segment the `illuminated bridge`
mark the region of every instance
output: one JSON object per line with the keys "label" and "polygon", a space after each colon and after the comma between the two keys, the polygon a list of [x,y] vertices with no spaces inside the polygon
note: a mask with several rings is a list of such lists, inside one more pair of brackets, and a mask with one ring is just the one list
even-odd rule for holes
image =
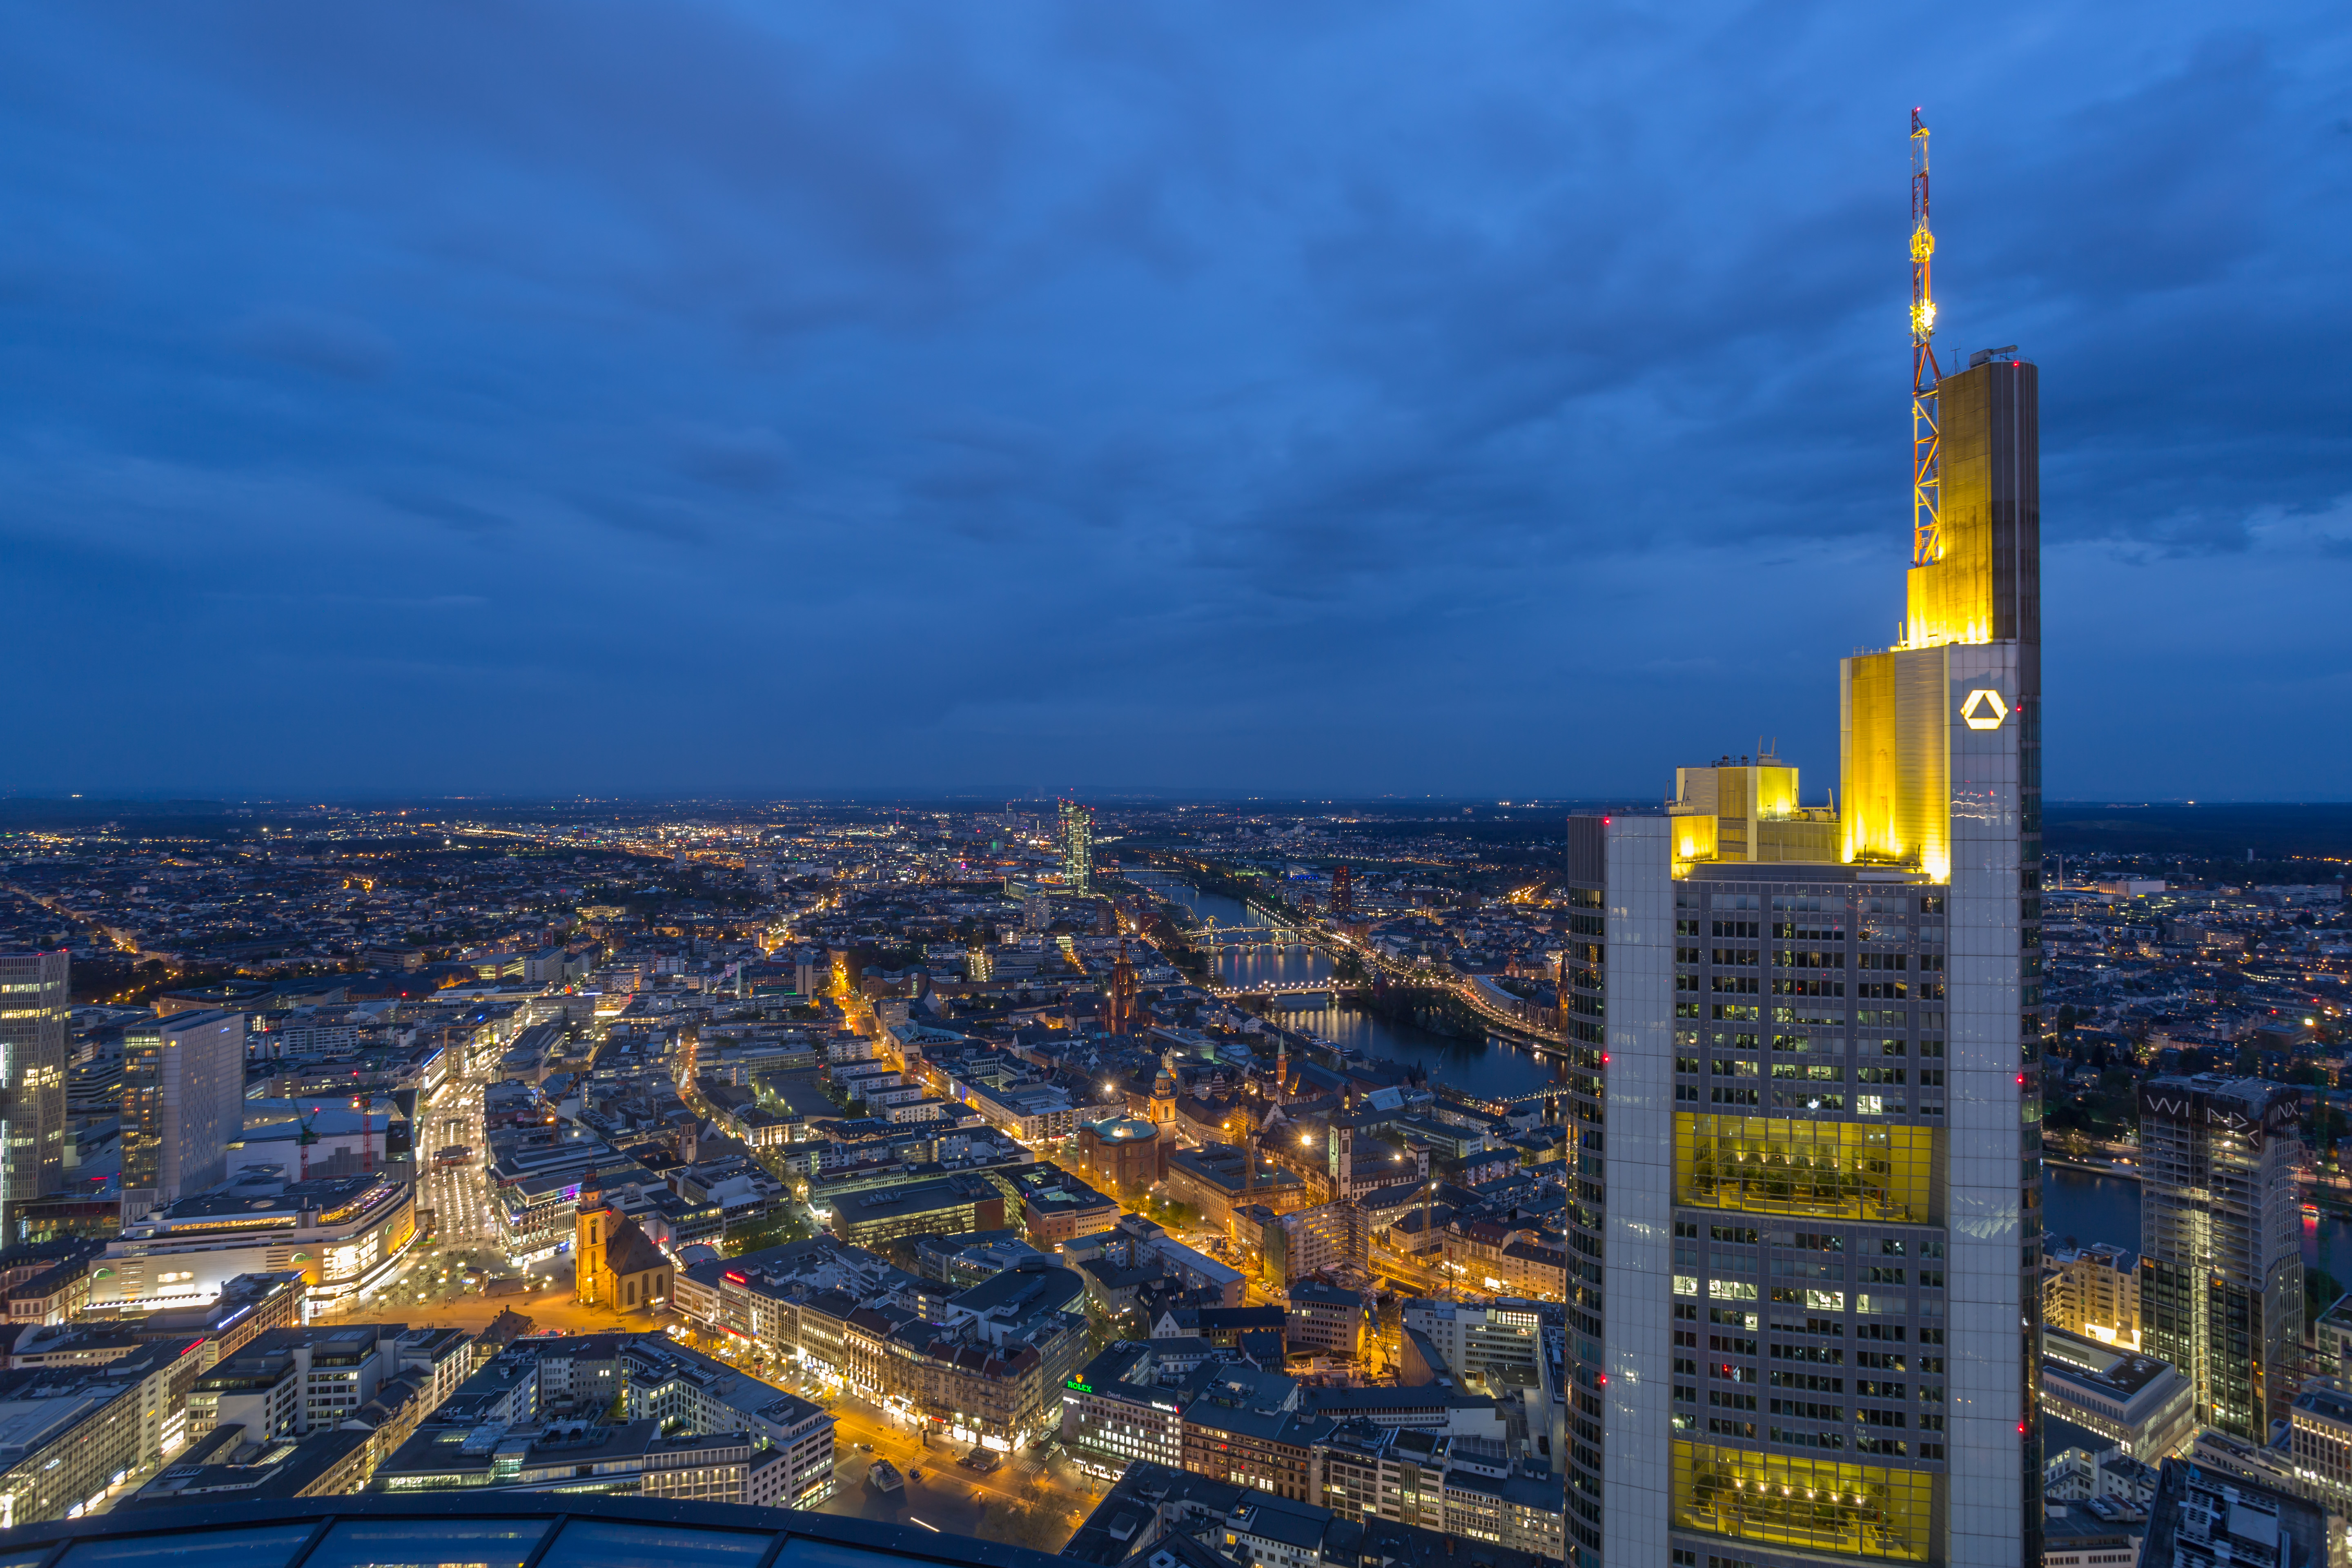
{"label": "illuminated bridge", "polygon": [[1309,994],[1327,994],[1338,987],[1328,979],[1266,983],[1236,986],[1221,984],[1208,988],[1213,995],[1227,998],[1255,995],[1276,996],[1297,996]]}
{"label": "illuminated bridge", "polygon": [[1242,926],[1220,928],[1212,918],[1189,934],[1193,943],[1215,945],[1221,949],[1269,947],[1302,944],[1310,940],[1305,932],[1288,926]]}

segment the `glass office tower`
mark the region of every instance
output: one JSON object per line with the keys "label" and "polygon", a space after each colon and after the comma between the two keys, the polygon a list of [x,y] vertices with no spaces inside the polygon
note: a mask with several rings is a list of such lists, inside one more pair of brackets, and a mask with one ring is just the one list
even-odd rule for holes
{"label": "glass office tower", "polygon": [[2142,1186],[2140,1288],[2145,1352],[2171,1363],[2191,1381],[2199,1421],[2258,1444],[2268,1442],[2272,1421],[2286,1420],[2299,1388],[2304,1300],[2301,1196],[2294,1178],[2303,1098],[2300,1087],[2200,1074],[2159,1077],[2143,1085],[2139,1096]]}
{"label": "glass office tower", "polygon": [[1065,885],[1074,892],[1089,893],[1093,892],[1093,815],[1091,809],[1073,801],[1066,800],[1059,803]]}
{"label": "glass office tower", "polygon": [[68,952],[0,952],[0,1247],[17,1240],[16,1217],[20,1207],[57,1190],[62,1181],[67,1040],[70,1008]]}
{"label": "glass office tower", "polygon": [[1606,1351],[1580,1363],[1580,1381],[1601,1412],[1600,1563],[1769,1568],[1843,1558],[2010,1568],[2039,1560],[2038,1305],[2040,1044],[2038,505],[2034,366],[1986,355],[1942,383],[1943,553],[1911,569],[1903,643],[1841,663],[1842,784],[1833,806],[1801,806],[1796,769],[1768,756],[1682,770],[1666,816],[1579,819],[1570,830],[1570,882],[1598,913],[1601,938],[1572,974],[1570,1008],[1603,1023]]}
{"label": "glass office tower", "polygon": [[240,1012],[190,1010],[133,1024],[125,1028],[122,1102],[122,1194],[125,1222],[214,1187],[226,1179],[226,1148],[242,1135],[246,1019]]}

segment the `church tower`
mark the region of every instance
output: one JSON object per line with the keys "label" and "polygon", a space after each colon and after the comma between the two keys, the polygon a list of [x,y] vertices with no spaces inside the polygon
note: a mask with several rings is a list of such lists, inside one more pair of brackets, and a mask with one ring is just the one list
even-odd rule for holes
{"label": "church tower", "polygon": [[1156,1124],[1165,1124],[1173,1122],[1179,1083],[1170,1053],[1162,1052],[1160,1070],[1153,1082],[1150,1105],[1150,1120]]}
{"label": "church tower", "polygon": [[598,1304],[600,1281],[605,1277],[610,1227],[615,1216],[604,1204],[600,1189],[584,1184],[578,1196],[575,1221],[575,1298],[583,1305]]}
{"label": "church tower", "polygon": [[1125,938],[1122,936],[1108,990],[1103,1007],[1103,1024],[1108,1032],[1120,1037],[1132,1033],[1138,1018],[1137,981]]}

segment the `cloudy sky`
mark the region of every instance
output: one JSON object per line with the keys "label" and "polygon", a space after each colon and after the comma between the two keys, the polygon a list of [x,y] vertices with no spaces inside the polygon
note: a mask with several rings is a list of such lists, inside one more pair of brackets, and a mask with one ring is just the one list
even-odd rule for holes
{"label": "cloudy sky", "polygon": [[2049,786],[2058,797],[2344,798],[2352,767],[2352,28],[2340,4],[1629,6],[1529,3],[813,5],[415,0],[394,5],[13,6],[0,88],[0,664],[12,693],[0,790],[572,791],[1033,785],[1566,795],[1664,790],[1674,766],[1776,736],[1817,795],[1835,773],[1835,658],[1894,632],[1907,546],[1906,120],[1918,102],[1933,126],[1945,351],[2017,343],[2042,367]]}

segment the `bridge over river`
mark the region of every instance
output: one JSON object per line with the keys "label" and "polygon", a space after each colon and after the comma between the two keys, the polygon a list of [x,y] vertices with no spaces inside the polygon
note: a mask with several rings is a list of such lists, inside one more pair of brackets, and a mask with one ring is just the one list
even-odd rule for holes
{"label": "bridge over river", "polygon": [[1327,997],[1334,992],[1352,989],[1328,979],[1306,979],[1302,980],[1245,984],[1236,985],[1220,984],[1208,987],[1213,995],[1226,999],[1253,996],[1294,998],[1309,996]]}

